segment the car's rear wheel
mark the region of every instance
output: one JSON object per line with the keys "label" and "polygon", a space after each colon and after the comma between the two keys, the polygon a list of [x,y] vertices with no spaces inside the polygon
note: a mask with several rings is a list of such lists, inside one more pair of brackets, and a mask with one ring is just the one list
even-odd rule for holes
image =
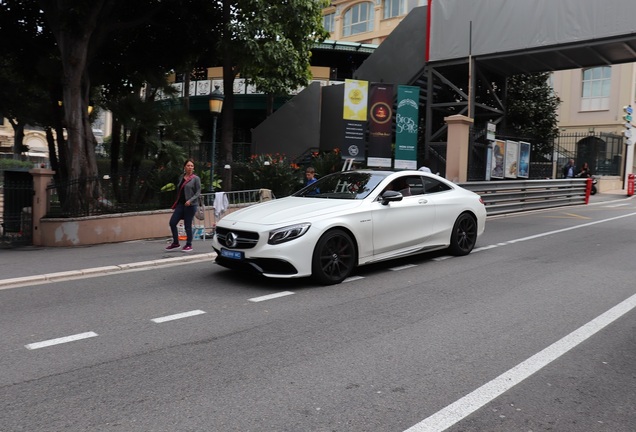
{"label": "car's rear wheel", "polygon": [[459,216],[454,225],[451,235],[449,250],[453,255],[460,256],[466,255],[470,253],[474,247],[477,239],[477,223],[474,217],[468,213],[464,213]]}
{"label": "car's rear wheel", "polygon": [[312,275],[317,282],[326,285],[336,284],[340,283],[350,275],[355,266],[355,247],[352,239],[347,233],[339,229],[335,229],[327,232],[320,238],[313,253],[312,264]]}

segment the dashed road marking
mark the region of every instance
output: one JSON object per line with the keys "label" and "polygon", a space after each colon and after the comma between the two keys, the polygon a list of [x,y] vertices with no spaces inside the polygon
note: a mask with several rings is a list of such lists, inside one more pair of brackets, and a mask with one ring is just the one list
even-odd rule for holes
{"label": "dashed road marking", "polygon": [[285,292],[281,292],[253,298],[249,299],[249,301],[254,302],[259,302],[277,298],[294,294],[296,293],[289,291],[283,291]]}
{"label": "dashed road marking", "polygon": [[161,323],[174,320],[190,317],[203,314],[207,313],[201,310],[195,310],[187,312],[156,318],[150,320],[156,323]]}
{"label": "dashed road marking", "polygon": [[99,335],[94,332],[86,332],[78,334],[64,337],[63,337],[25,345],[26,348],[32,350],[51,346],[66,343],[80,340],[95,337]]}

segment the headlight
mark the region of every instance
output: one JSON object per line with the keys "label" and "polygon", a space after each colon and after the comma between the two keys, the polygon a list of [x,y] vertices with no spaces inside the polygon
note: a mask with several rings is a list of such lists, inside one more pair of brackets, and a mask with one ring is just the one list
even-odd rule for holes
{"label": "headlight", "polygon": [[269,233],[268,243],[273,245],[283,243],[300,237],[305,234],[311,225],[310,223],[304,223],[281,228],[274,230]]}

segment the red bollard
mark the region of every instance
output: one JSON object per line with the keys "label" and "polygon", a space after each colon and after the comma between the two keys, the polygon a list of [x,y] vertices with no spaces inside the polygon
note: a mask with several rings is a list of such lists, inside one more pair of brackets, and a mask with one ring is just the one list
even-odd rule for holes
{"label": "red bollard", "polygon": [[586,183],[585,202],[586,205],[589,204],[589,200],[591,193],[593,181],[594,180],[590,177],[588,177]]}
{"label": "red bollard", "polygon": [[634,195],[635,183],[635,175],[633,174],[628,174],[627,189],[627,196],[632,196]]}

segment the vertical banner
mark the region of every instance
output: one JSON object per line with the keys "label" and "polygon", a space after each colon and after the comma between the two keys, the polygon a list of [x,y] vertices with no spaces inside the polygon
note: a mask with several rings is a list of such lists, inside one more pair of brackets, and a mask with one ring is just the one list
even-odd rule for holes
{"label": "vertical banner", "polygon": [[369,135],[367,165],[370,167],[391,167],[392,120],[393,116],[393,84],[374,83],[370,86],[369,99]]}
{"label": "vertical banner", "polygon": [[491,178],[503,179],[504,175],[504,163],[505,145],[505,141],[501,140],[495,140],[493,146],[491,167],[492,165]]}
{"label": "vertical banner", "polygon": [[515,141],[506,140],[505,156],[505,160],[504,164],[505,168],[505,178],[517,178],[518,165],[519,149],[519,143]]}
{"label": "vertical banner", "polygon": [[364,161],[365,155],[365,137],[367,116],[368,96],[368,81],[345,79],[343,111],[344,131],[344,144],[341,155],[343,159],[352,158],[357,161]]}
{"label": "vertical banner", "polygon": [[526,142],[521,141],[519,144],[519,166],[518,177],[527,178],[529,177],[530,153],[531,151],[531,144]]}
{"label": "vertical banner", "polygon": [[398,93],[396,123],[396,135],[395,158],[394,168],[398,169],[417,169],[417,148],[418,128],[419,94],[420,88],[416,86],[410,86],[400,85],[398,88]]}

